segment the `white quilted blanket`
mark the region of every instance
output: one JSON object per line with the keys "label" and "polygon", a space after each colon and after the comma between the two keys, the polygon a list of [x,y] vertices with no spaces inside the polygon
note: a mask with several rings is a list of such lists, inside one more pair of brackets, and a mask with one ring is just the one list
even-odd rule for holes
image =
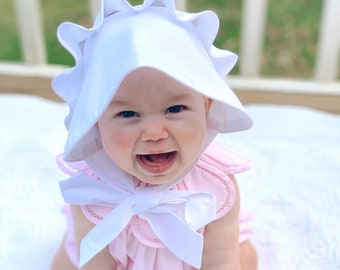
{"label": "white quilted blanket", "polygon": [[[218,140],[230,149],[254,161],[255,167],[238,178],[240,186],[243,206],[255,213],[253,241],[258,251],[260,260],[260,270],[340,270],[340,116],[333,115],[298,107],[265,106],[247,106],[255,122],[254,128],[242,133],[219,136]],[[60,212],[60,207],[63,203],[58,187],[58,180],[65,178],[54,163],[54,156],[62,151],[66,133],[63,127],[63,119],[68,112],[65,105],[30,96],[10,95],[0,95],[0,270],[47,270],[63,236],[65,228],[64,219]]]}

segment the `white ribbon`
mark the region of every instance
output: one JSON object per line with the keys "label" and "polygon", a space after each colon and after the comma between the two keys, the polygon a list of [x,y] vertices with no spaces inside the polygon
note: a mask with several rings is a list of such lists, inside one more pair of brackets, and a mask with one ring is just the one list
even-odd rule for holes
{"label": "white ribbon", "polygon": [[[141,188],[137,187],[132,191],[128,189],[125,190],[111,183],[103,183],[92,178],[84,173],[80,173],[60,183],[60,187],[65,201],[71,204],[84,205],[94,205],[107,206],[115,208],[82,239],[80,250],[80,266],[84,265],[88,261],[104,248],[122,232],[128,224],[134,215],[138,215],[138,217],[147,221],[155,234],[165,246],[181,260],[200,269],[203,249],[203,236],[196,231],[204,226],[216,218],[216,203],[214,195],[208,193],[172,190],[167,189],[165,190],[154,187]],[[169,234],[169,228],[173,233]]]}

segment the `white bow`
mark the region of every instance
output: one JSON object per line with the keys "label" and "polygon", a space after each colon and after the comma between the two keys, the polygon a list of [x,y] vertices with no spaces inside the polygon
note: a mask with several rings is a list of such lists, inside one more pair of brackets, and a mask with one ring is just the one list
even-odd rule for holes
{"label": "white bow", "polygon": [[[84,237],[81,243],[80,254],[80,266],[84,265],[100,251],[104,248],[122,232],[128,224],[133,216],[136,215],[140,218],[146,220],[155,234],[165,246],[181,260],[200,269],[203,249],[203,236],[196,231],[204,226],[216,218],[216,200],[214,195],[208,193],[172,190],[167,189],[165,190],[154,187],[136,187],[132,192],[129,188],[125,190],[111,183],[103,183],[92,178],[85,173],[81,173],[59,183],[65,201],[71,204],[84,205],[94,205],[107,206],[115,208]],[[169,227],[176,235],[168,233]]]}

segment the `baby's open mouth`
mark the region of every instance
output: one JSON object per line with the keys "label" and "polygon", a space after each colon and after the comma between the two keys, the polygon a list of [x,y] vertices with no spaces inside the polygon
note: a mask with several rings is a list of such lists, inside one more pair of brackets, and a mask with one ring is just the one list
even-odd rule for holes
{"label": "baby's open mouth", "polygon": [[170,168],[174,161],[176,157],[177,153],[176,151],[172,151],[170,152],[153,154],[137,155],[137,160],[142,167],[147,171],[151,173],[156,174],[163,173]]}

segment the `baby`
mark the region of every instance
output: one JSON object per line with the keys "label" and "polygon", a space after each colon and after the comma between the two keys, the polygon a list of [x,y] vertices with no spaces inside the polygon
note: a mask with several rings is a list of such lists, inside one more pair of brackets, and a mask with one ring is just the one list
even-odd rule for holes
{"label": "baby", "polygon": [[257,260],[255,251],[249,240],[251,232],[247,224],[249,217],[240,210],[240,196],[234,175],[249,169],[250,163],[224,149],[213,141],[218,133],[234,132],[250,128],[253,123],[223,79],[236,62],[236,56],[228,51],[219,50],[212,45],[218,29],[218,17],[211,11],[194,14],[175,11],[173,0],[145,0],[142,5],[133,7],[124,0],[104,0],[94,26],[88,29],[69,23],[62,24],[58,31],[59,40],[74,56],[77,65],[56,77],[53,82],[53,88],[69,104],[70,112],[66,120],[68,135],[64,155],[57,158],[60,168],[71,177],[60,184],[65,201],[71,205],[63,209],[68,221],[68,231],[52,265],[52,269],[118,269],[176,269],[240,269],[244,270],[257,269]]}

